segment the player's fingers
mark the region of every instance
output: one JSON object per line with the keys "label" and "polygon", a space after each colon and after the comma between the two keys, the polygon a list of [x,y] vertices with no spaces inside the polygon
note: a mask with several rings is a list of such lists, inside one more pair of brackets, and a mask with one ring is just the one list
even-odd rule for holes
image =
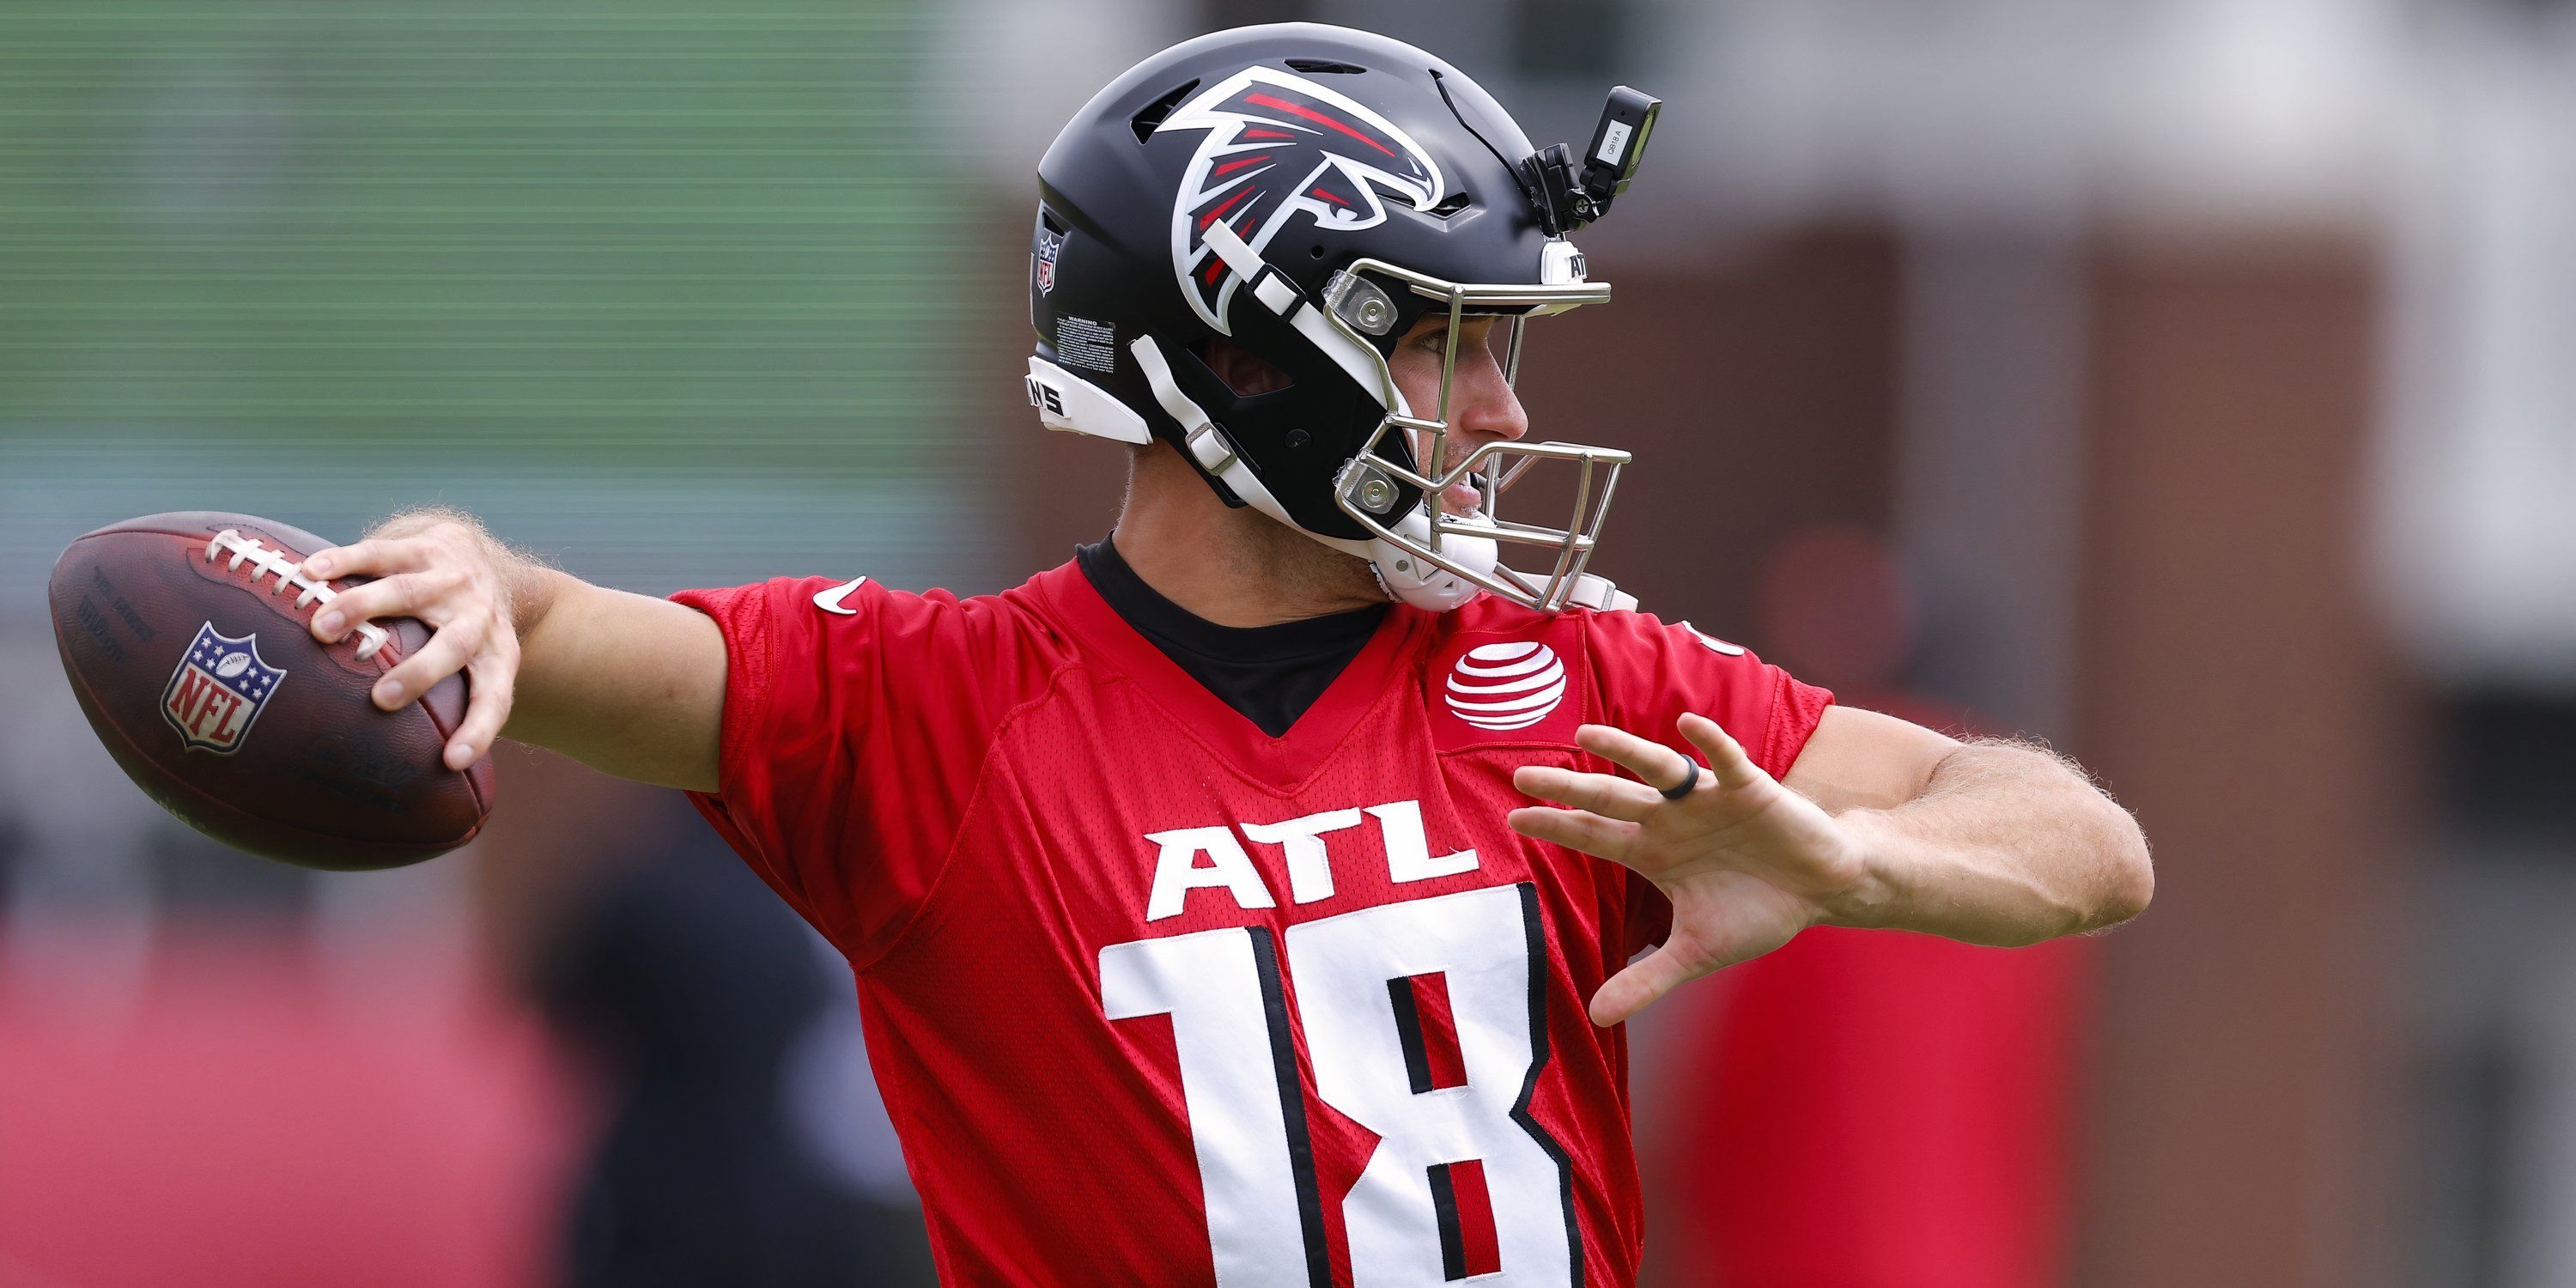
{"label": "player's fingers", "polygon": [[1729,790],[1740,789],[1760,781],[1765,775],[1751,760],[1736,740],[1714,721],[1695,713],[1685,713],[1677,720],[1679,730],[1702,754],[1718,783]]}
{"label": "player's fingers", "polygon": [[454,615],[443,601],[460,582],[460,576],[451,570],[430,569],[398,573],[343,590],[329,603],[316,612],[311,625],[312,634],[325,642],[337,642],[359,623],[388,617],[414,616],[436,627]]}
{"label": "player's fingers", "polygon": [[394,710],[424,693],[437,682],[465,668],[485,644],[490,626],[489,617],[472,615],[458,618],[439,628],[419,651],[406,658],[375,683],[370,696],[381,709]]}
{"label": "player's fingers", "polygon": [[427,545],[408,538],[395,539],[377,538],[315,551],[305,559],[302,568],[306,575],[323,578],[358,576],[377,576],[415,569],[424,565],[428,557]]}
{"label": "player's fingers", "polygon": [[1526,794],[1627,822],[1641,822],[1662,802],[1658,794],[1640,783],[1603,774],[1579,772],[1554,766],[1529,765],[1514,771],[1514,786]]}
{"label": "player's fingers", "polygon": [[1546,807],[1523,807],[1510,811],[1506,820],[1513,829],[1532,838],[1559,844],[1617,862],[1624,862],[1634,842],[1638,826],[1587,812]]}
{"label": "player's fingers", "polygon": [[1627,966],[1603,984],[1588,1004],[1589,1016],[1597,1026],[1607,1028],[1626,1021],[1671,990],[1702,973],[1694,970],[1669,944]]}
{"label": "player's fingers", "polygon": [[1677,785],[1690,776],[1689,762],[1680,752],[1613,726],[1586,724],[1577,729],[1578,745],[1629,770],[1648,786],[1658,791]]}
{"label": "player's fingers", "polygon": [[468,665],[469,700],[466,714],[444,750],[444,762],[450,770],[462,771],[486,754],[507,723],[514,697],[515,647],[488,649]]}

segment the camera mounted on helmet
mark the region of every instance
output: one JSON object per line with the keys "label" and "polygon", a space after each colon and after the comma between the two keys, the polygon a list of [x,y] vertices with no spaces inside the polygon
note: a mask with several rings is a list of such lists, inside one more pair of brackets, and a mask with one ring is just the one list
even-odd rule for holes
{"label": "camera mounted on helmet", "polygon": [[1553,144],[1522,159],[1514,168],[1545,231],[1552,237],[1567,235],[1604,216],[1617,196],[1624,193],[1635,175],[1662,102],[1627,85],[1612,88],[1579,170],[1566,144]]}

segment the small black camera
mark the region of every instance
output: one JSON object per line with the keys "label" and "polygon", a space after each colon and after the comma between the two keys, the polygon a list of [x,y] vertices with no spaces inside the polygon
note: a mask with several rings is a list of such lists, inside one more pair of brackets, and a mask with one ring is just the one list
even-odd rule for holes
{"label": "small black camera", "polygon": [[1634,178],[1662,102],[1629,86],[1615,86],[1579,165],[1568,147],[1562,143],[1542,148],[1518,164],[1519,177],[1549,236],[1562,236],[1600,218]]}

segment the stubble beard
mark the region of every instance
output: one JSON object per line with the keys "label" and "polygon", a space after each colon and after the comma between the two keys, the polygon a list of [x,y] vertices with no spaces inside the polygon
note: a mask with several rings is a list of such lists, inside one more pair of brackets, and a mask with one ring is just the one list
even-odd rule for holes
{"label": "stubble beard", "polygon": [[1285,604],[1304,606],[1316,615],[1354,609],[1385,601],[1387,597],[1367,561],[1330,547],[1257,511],[1246,508],[1229,512],[1236,539],[1229,543],[1229,572],[1275,588]]}

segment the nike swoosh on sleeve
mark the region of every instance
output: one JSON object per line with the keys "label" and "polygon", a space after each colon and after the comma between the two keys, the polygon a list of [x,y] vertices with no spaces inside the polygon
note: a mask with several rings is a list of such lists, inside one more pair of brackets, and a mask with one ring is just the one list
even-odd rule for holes
{"label": "nike swoosh on sleeve", "polygon": [[840,585],[816,593],[812,598],[816,606],[826,612],[841,615],[856,615],[858,611],[855,607],[844,606],[843,600],[867,582],[867,576],[860,576]]}
{"label": "nike swoosh on sleeve", "polygon": [[1699,630],[1686,620],[1678,624],[1691,631],[1701,644],[1713,651],[1726,656],[1742,656],[1746,651],[1744,647],[1715,637]]}

